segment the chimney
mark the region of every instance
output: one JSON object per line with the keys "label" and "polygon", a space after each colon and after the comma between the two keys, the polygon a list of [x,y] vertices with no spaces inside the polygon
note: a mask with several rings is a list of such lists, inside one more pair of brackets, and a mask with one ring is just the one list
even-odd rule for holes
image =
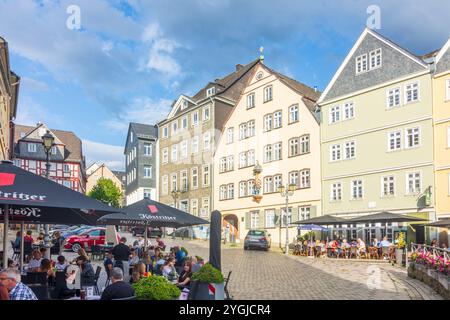
{"label": "chimney", "polygon": [[244,66],[241,64],[236,64],[236,71],[237,71],[241,70]]}

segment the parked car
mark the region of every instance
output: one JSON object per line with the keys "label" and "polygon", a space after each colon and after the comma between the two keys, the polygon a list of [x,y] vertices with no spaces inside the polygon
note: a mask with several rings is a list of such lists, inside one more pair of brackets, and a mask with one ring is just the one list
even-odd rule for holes
{"label": "parked car", "polygon": [[[72,250],[73,252],[77,252],[81,248],[86,248],[90,250],[92,245],[104,245],[106,238],[105,233],[106,235],[106,228],[93,227],[95,228],[88,229],[77,235],[72,235],[65,239],[64,244],[64,249],[68,250]],[[120,242],[120,237],[117,233],[117,241]]]}
{"label": "parked car", "polygon": [[266,249],[264,250],[268,251],[271,245],[271,237],[269,233],[265,230],[249,230],[246,237],[245,236],[244,245],[244,250],[247,250],[253,248]]}
{"label": "parked car", "polygon": [[[161,229],[157,228],[148,227],[147,236],[147,237],[152,238],[156,238],[157,236],[162,237],[162,233],[163,234]],[[144,231],[145,227],[141,226],[138,226],[131,228],[131,231],[133,236],[144,235]]]}
{"label": "parked car", "polygon": [[63,240],[73,235],[81,234],[83,232],[89,229],[91,229],[94,227],[90,226],[82,226],[73,229],[69,229],[63,232],[61,235],[62,240]]}

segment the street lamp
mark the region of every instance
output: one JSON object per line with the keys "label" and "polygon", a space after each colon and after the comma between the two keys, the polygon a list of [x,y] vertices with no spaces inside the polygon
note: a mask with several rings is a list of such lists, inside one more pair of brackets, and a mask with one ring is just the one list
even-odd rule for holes
{"label": "street lamp", "polygon": [[[288,211],[289,197],[293,195],[296,189],[296,185],[294,184],[290,184],[285,187],[285,186],[281,185],[278,187],[278,191],[282,197],[285,197],[286,202],[285,215],[286,233],[285,254],[288,255],[289,251],[289,245],[288,224],[288,218],[287,220],[288,215]],[[280,218],[280,248],[281,246],[281,229],[282,221]]]}
{"label": "street lamp", "polygon": [[[46,169],[45,176],[48,180],[49,176],[50,167],[49,156],[50,152],[54,144],[54,140],[55,140],[54,136],[51,134],[49,130],[47,130],[47,131],[42,137],[42,142],[46,156]],[[44,237],[45,248],[46,248],[45,254],[45,258],[50,260],[50,251],[51,244],[49,234],[49,228],[48,224],[45,224],[44,227],[45,236]]]}

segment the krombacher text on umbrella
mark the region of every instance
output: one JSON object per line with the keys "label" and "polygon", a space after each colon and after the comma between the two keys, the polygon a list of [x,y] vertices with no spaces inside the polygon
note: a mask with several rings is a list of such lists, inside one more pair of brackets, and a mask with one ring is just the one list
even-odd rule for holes
{"label": "krombacher text on umbrella", "polygon": [[145,214],[139,214],[139,215],[142,219],[151,220],[155,220],[159,221],[163,220],[168,221],[175,221],[176,219],[176,217],[172,216],[157,216]]}
{"label": "krombacher text on umbrella", "polygon": [[[32,217],[41,217],[41,213],[40,215],[41,209],[37,208],[28,207],[24,207],[19,209],[13,209],[11,208],[7,211],[9,211],[9,215],[21,216]],[[2,208],[0,208],[0,215],[4,215],[4,211],[6,211]]]}
{"label": "krombacher text on umbrella", "polygon": [[31,195],[23,193],[11,192],[6,192],[0,191],[0,198],[5,199],[14,199],[27,201],[44,202],[47,196],[43,195]]}

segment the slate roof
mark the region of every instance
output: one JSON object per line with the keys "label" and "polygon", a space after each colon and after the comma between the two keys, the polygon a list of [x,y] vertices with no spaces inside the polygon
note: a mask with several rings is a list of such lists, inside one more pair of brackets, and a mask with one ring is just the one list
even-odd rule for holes
{"label": "slate roof", "polygon": [[148,135],[152,136],[156,138],[158,137],[158,131],[156,126],[152,125],[143,124],[139,123],[132,123],[134,122],[130,123],[130,126],[138,137],[139,139],[139,135],[144,135],[148,136]]}

